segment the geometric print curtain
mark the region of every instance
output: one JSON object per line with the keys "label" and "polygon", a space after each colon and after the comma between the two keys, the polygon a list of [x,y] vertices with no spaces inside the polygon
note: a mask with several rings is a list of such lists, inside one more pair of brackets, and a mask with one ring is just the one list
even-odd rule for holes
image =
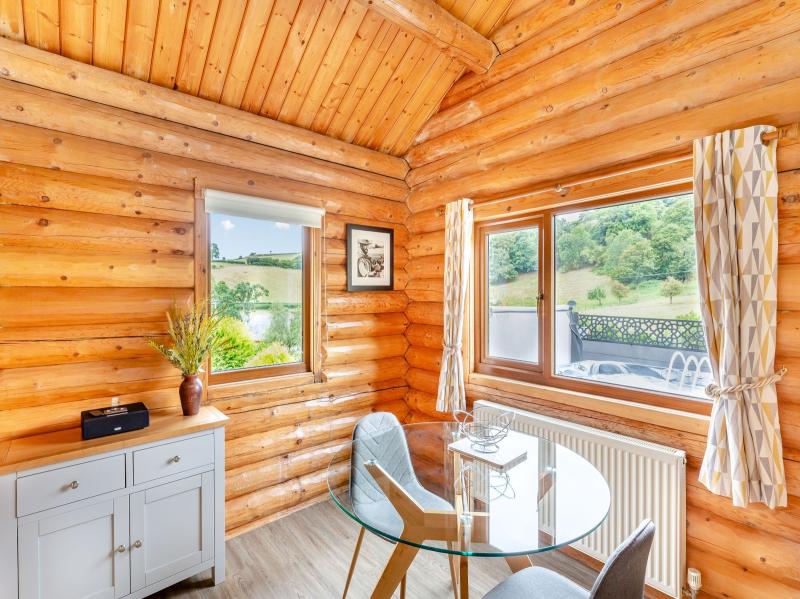
{"label": "geometric print curtain", "polygon": [[731,497],[734,505],[743,507],[753,502],[762,502],[771,508],[787,505],[787,495],[775,383],[783,373],[774,373],[777,299],[777,194],[776,143],[762,144],[761,134],[775,129],[765,125],[711,135],[694,142],[694,205],[698,278],[705,335],[715,383],[706,390],[714,399],[706,449],[699,477],[700,482],[715,494]]}
{"label": "geometric print curtain", "polygon": [[466,303],[468,276],[472,251],[472,233],[473,219],[470,199],[463,199],[447,203],[445,210],[445,258],[444,281],[444,328],[443,349],[436,407],[438,412],[449,412],[466,409],[465,377],[462,350],[462,342],[464,327],[464,315]]}

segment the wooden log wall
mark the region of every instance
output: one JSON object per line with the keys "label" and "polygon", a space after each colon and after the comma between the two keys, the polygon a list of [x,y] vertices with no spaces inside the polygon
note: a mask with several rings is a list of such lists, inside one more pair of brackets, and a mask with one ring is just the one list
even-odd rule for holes
{"label": "wooden log wall", "polygon": [[[234,535],[327,495],[326,472],[332,456],[343,447],[358,418],[378,408],[406,417],[405,307],[406,185],[403,180],[161,120],[12,81],[0,81],[4,101],[0,110],[0,440],[78,425],[80,410],[109,404],[113,395],[123,403],[142,400],[152,409],[178,406],[178,373],[146,345],[146,338],[165,334],[165,312],[173,301],[192,298],[196,284],[194,236],[202,220],[195,212],[195,187],[210,187],[325,207],[322,259],[322,379],[270,379],[210,387],[207,400],[231,417],[227,445],[228,532]],[[376,293],[345,292],[345,224],[350,222],[394,227],[397,247],[395,291]],[[176,92],[160,97],[180,112],[182,97]],[[336,481],[345,482],[347,462],[340,461]]]}
{"label": "wooden log wall", "polygon": [[[643,189],[684,190],[691,180],[690,140],[729,128],[758,123],[785,125],[800,120],[800,73],[795,58],[800,50],[800,4],[797,0],[709,2],[678,0],[625,3],[579,0],[571,3],[529,2],[526,9],[513,10],[493,38],[502,53],[486,75],[466,74],[453,88],[406,156],[413,168],[407,179],[411,183],[407,282],[409,421],[429,420],[434,415],[436,381],[442,334],[443,202],[462,197],[476,198],[476,214],[486,218]],[[467,387],[470,401],[483,398],[687,450],[688,564],[703,573],[703,597],[746,599],[769,597],[787,599],[800,596],[800,357],[797,347],[800,336],[800,220],[800,141],[782,140],[778,149],[780,175],[778,365],[785,364],[790,372],[778,386],[781,423],[790,496],[789,508],[771,511],[757,504],[742,510],[705,490],[696,480],[705,447],[704,424],[694,419],[651,417],[633,410],[604,410],[596,403],[523,385],[477,378]],[[490,204],[480,203],[506,197],[511,199]],[[559,182],[566,190],[554,191]]]}

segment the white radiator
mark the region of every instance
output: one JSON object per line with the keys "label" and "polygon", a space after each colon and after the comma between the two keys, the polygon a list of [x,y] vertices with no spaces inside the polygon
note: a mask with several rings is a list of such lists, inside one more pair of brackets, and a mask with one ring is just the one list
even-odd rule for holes
{"label": "white radiator", "polygon": [[647,569],[647,584],[671,597],[680,598],[685,566],[685,537],[686,521],[685,498],[685,469],[686,459],[684,451],[517,409],[482,400],[474,402],[476,420],[483,420],[497,413],[511,411],[516,415],[512,427],[516,430],[554,441],[574,451],[592,463],[605,477],[611,492],[611,508],[607,520],[594,532],[572,547],[604,562],[619,544],[646,518],[652,519],[656,526],[656,533]]}

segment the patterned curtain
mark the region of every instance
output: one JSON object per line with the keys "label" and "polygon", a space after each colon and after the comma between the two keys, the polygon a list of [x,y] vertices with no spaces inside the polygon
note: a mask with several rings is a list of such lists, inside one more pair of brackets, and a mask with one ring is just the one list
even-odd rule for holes
{"label": "patterned curtain", "polygon": [[752,502],[762,502],[771,508],[787,505],[787,496],[775,384],[783,373],[774,374],[777,292],[777,196],[776,143],[762,145],[761,134],[775,128],[756,126],[714,135],[694,141],[694,196],[698,277],[705,334],[716,385],[709,385],[707,393],[714,398],[707,445],[699,479],[713,493],[733,498],[733,505],[742,507]]}
{"label": "patterned curtain", "polygon": [[448,203],[445,212],[445,260],[444,283],[444,345],[438,389],[436,409],[441,412],[449,412],[466,409],[466,396],[464,382],[464,369],[462,351],[462,342],[469,267],[472,250],[472,234],[473,218],[469,200],[464,199]]}

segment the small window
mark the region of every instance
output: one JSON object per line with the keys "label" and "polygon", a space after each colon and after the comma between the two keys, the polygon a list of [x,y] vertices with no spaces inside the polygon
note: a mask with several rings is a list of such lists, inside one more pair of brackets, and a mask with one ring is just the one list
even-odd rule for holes
{"label": "small window", "polygon": [[557,214],[554,218],[554,374],[561,377],[643,390],[705,399],[704,389],[711,381],[711,370],[702,327],[695,267],[695,248],[692,196],[682,195]]}
{"label": "small window", "polygon": [[207,209],[209,295],[211,308],[222,317],[219,335],[223,338],[221,348],[211,354],[211,377],[213,382],[222,383],[286,374],[311,372],[316,366],[312,353],[312,337],[316,339],[310,324],[315,321],[312,287],[318,283],[318,268],[311,259],[319,242],[319,233],[323,211],[318,208],[205,189],[204,195]]}
{"label": "small window", "polygon": [[214,213],[210,215],[211,263],[210,281],[212,307],[223,316],[220,333],[224,338],[224,348],[212,355],[212,373],[300,364],[305,371],[306,334],[304,269],[307,253],[305,227],[279,222]]}
{"label": "small window", "polygon": [[539,218],[478,227],[476,240],[476,257],[480,271],[480,283],[478,327],[483,332],[478,337],[479,371],[491,374],[541,372],[541,322],[540,303],[542,286],[539,264],[541,242]]}

